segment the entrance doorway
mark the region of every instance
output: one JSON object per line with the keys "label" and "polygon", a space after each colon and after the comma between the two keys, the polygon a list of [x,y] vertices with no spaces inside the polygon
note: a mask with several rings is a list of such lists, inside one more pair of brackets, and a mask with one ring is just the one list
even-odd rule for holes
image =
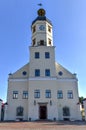
{"label": "entrance doorway", "polygon": [[47,119],[47,106],[39,106],[39,118],[42,119]]}

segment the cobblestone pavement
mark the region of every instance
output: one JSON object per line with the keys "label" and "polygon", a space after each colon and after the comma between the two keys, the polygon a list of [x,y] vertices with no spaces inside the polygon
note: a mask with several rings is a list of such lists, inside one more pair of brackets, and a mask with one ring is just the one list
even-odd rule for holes
{"label": "cobblestone pavement", "polygon": [[37,121],[39,122],[0,122],[0,130],[86,130],[86,122],[45,122],[41,121],[43,122]]}

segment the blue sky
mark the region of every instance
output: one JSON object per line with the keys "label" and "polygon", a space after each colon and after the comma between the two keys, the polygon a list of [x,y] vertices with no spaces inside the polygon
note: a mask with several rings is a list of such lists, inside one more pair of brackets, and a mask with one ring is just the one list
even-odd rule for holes
{"label": "blue sky", "polygon": [[56,61],[58,62],[66,68],[71,72],[73,73],[77,73],[79,90],[79,95],[82,96],[86,97],[86,45],[86,0],[0,0],[0,52],[0,98],[6,101],[8,83],[7,82],[8,78],[8,74],[11,72],[12,73],[19,69],[20,68],[28,62],[29,62],[29,51],[28,46],[32,45],[31,44],[31,24],[33,20],[37,17],[37,10],[40,8],[36,5],[39,3],[43,3],[43,7],[46,11],[46,16],[52,21],[53,25],[53,34],[54,44],[56,47],[56,53],[55,51],[56,57]]}

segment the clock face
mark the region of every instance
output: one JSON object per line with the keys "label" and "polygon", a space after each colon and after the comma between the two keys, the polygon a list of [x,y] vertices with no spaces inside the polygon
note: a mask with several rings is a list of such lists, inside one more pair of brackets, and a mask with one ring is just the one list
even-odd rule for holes
{"label": "clock face", "polygon": [[39,30],[43,30],[41,31],[45,30],[45,26],[44,25],[40,25],[39,28]]}

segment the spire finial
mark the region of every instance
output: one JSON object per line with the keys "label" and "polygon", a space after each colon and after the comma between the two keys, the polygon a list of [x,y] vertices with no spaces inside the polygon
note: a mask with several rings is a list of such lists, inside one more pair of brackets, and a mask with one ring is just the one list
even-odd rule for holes
{"label": "spire finial", "polygon": [[38,16],[45,16],[46,13],[44,9],[42,9],[42,8],[38,10]]}

